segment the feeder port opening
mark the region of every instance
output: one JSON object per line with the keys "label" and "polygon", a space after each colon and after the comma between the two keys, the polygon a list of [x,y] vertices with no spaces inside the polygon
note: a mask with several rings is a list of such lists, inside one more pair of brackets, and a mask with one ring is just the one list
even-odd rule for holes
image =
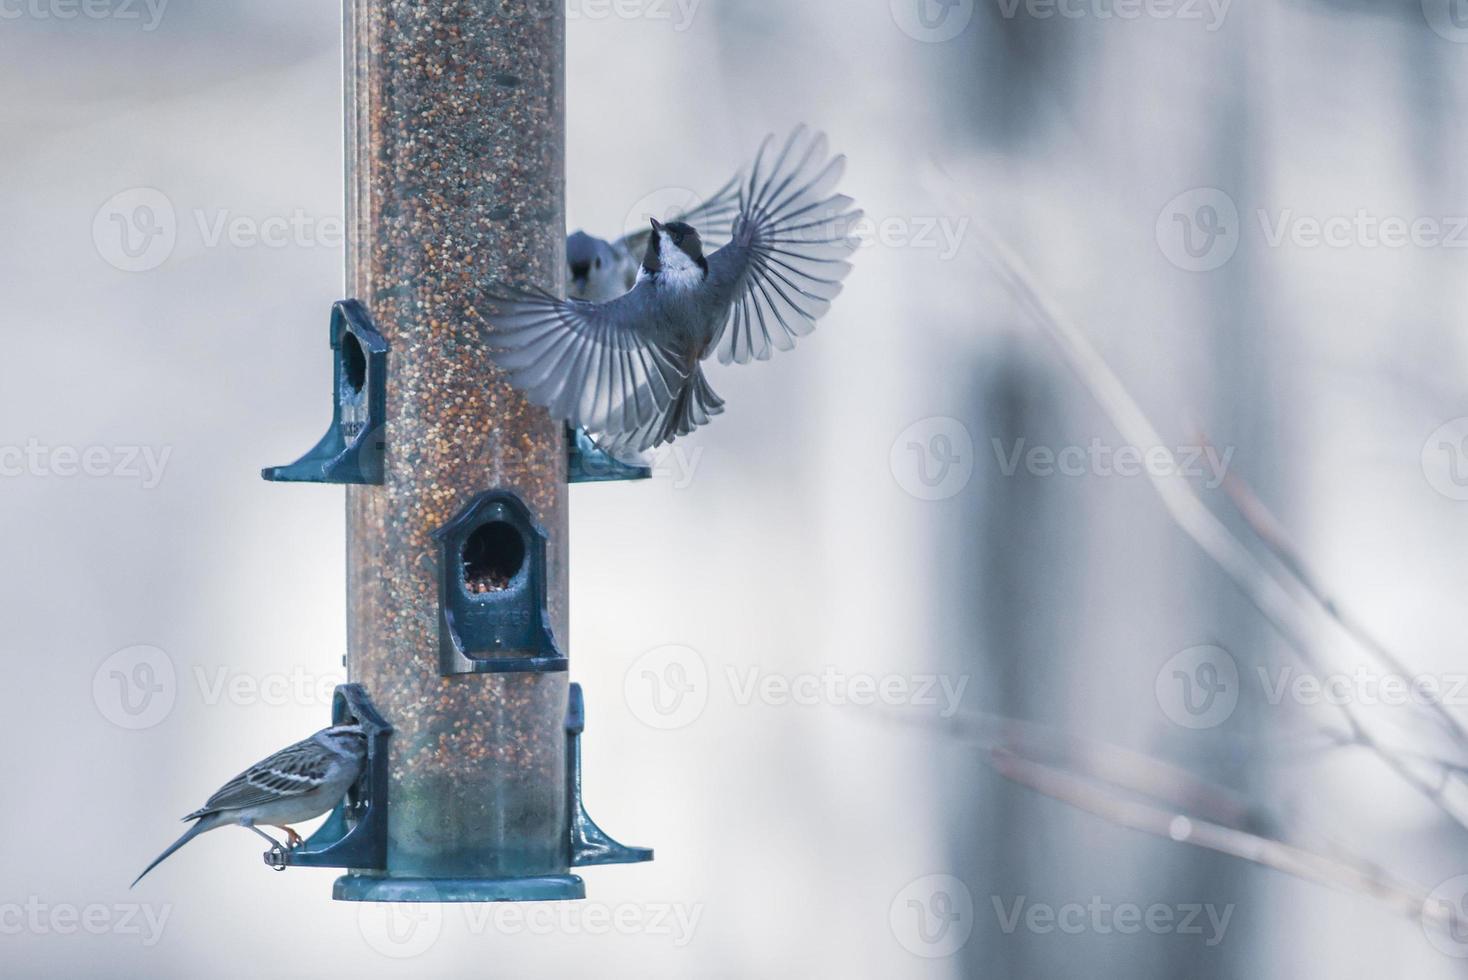
{"label": "feeder port opening", "polygon": [[482,525],[474,530],[465,542],[462,554],[462,565],[465,588],[472,594],[482,594],[507,590],[524,567],[527,553],[523,536],[513,525],[504,521],[493,521]]}

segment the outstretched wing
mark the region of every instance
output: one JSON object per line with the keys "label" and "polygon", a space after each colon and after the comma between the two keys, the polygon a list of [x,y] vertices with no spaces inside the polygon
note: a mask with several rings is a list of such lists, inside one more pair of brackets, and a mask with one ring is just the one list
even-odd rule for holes
{"label": "outstretched wing", "polygon": [[[720,246],[731,240],[735,221],[739,213],[739,200],[744,178],[742,173],[736,175],[710,198],[686,212],[665,218],[657,216],[666,223],[684,222],[697,229],[706,247]],[[614,244],[639,263],[646,251],[651,232],[649,222],[642,222],[645,226],[624,236]]]}
{"label": "outstretched wing", "polygon": [[722,364],[768,359],[775,349],[792,350],[797,338],[809,334],[841,290],[841,283],[852,269],[847,260],[859,245],[850,232],[863,213],[852,209],[853,199],[833,192],[845,170],[845,156],[829,157],[826,136],[798,127],[778,154],[772,155],[773,138],[765,139],[741,196],[732,242],[710,257],[710,275],[721,302],[731,305],[730,313],[714,339]]}
{"label": "outstretched wing", "polygon": [[231,780],[210,797],[204,806],[185,820],[215,812],[242,809],[305,794],[323,785],[333,766],[342,760],[311,738],[292,745],[259,762]]}
{"label": "outstretched wing", "polygon": [[663,348],[645,338],[641,330],[654,314],[651,285],[641,283],[626,295],[603,304],[561,299],[542,291],[510,291],[491,298],[487,337],[493,359],[532,402],[546,407],[556,417],[598,432],[619,433],[635,430],[661,414],[673,400],[687,374]]}

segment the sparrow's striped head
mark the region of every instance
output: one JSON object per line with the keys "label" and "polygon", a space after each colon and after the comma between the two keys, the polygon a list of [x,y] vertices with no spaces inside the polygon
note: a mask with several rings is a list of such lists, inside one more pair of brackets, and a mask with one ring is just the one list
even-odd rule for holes
{"label": "sparrow's striped head", "polygon": [[366,734],[361,724],[343,724],[330,727],[322,730],[314,737],[318,740],[324,741],[334,746],[344,747],[352,751],[365,750]]}

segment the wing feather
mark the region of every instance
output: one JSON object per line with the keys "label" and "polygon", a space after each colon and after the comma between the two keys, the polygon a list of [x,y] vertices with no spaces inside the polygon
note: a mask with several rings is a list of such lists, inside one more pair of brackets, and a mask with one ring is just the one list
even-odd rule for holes
{"label": "wing feather", "polygon": [[554,416],[596,432],[621,433],[642,426],[669,406],[687,375],[670,353],[644,337],[638,326],[645,325],[650,315],[651,289],[640,285],[624,296],[603,304],[560,299],[542,291],[513,290],[491,297],[486,336],[493,359],[532,401],[549,409]]}
{"label": "wing feather", "polygon": [[740,213],[734,224],[733,241],[710,257],[711,276],[729,310],[711,344],[724,364],[769,359],[775,350],[792,350],[797,339],[809,334],[837,296],[852,268],[849,258],[859,246],[850,231],[861,216],[851,197],[834,192],[845,171],[845,157],[830,157],[826,137],[800,126],[773,156],[774,138],[767,138],[750,170],[750,178],[740,193]]}
{"label": "wing feather", "polygon": [[340,760],[309,739],[288,747],[257,763],[235,777],[213,794],[201,809],[191,816],[201,816],[211,812],[242,809],[310,792],[323,784],[331,766]]}

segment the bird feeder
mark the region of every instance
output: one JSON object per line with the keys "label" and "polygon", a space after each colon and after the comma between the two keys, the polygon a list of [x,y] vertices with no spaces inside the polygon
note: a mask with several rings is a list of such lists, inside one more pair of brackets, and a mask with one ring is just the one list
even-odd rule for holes
{"label": "bird feeder", "polygon": [[624,482],[651,479],[652,473],[650,466],[625,461],[600,448],[584,429],[567,427],[567,442],[569,450],[568,479],[573,484],[580,483]]}
{"label": "bird feeder", "polygon": [[443,674],[541,672],[566,671],[569,663],[556,646],[549,619],[546,594],[546,534],[517,495],[506,491],[490,491],[479,496],[448,524],[432,535],[439,543],[440,668]]}
{"label": "bird feeder", "polygon": [[355,300],[345,300],[334,305],[330,323],[329,340],[333,355],[333,418],[327,433],[304,457],[290,465],[265,469],[261,474],[268,481],[381,485],[383,477],[386,402],[387,344],[373,325],[364,305]]}
{"label": "bird feeder", "polygon": [[333,811],[327,821],[301,846],[293,849],[278,846],[265,853],[265,862],[279,871],[289,867],[381,868],[386,866],[388,743],[393,728],[380,716],[361,685],[346,684],[337,688],[333,701],[332,725],[357,724],[363,727],[367,740],[367,761],[362,774],[344,802]]}
{"label": "bird feeder", "polygon": [[[345,441],[356,418],[344,405],[358,373],[348,336],[356,339],[367,362],[363,391],[372,425],[372,399],[381,397],[381,468],[319,467],[347,485],[348,677],[342,704],[366,704],[383,728],[376,758],[357,790],[302,849],[266,857],[274,865],[345,866],[334,896],[357,901],[503,901],[583,898],[577,866],[651,860],[652,851],[621,846],[597,828],[581,804],[582,694],[568,676],[568,482],[645,477],[645,472],[604,457],[506,384],[488,358],[476,301],[492,282],[562,290],[564,271],[564,9],[555,4],[411,4],[395,0],[348,0],[346,30],[348,290],[359,301],[338,304],[333,330],[339,412],[332,425]],[[267,479],[294,479],[339,449],[331,434],[301,465],[266,472]]]}

